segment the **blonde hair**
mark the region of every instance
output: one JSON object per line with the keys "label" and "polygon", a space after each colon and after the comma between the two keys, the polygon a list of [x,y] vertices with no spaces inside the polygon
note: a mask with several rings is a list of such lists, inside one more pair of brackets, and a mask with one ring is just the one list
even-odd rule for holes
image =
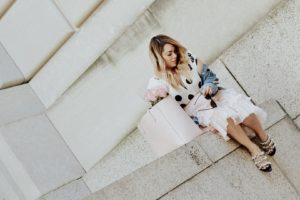
{"label": "blonde hair", "polygon": [[[154,71],[155,75],[162,79],[166,80],[171,86],[177,89],[178,89],[180,85],[184,86],[183,81],[182,83],[181,75],[183,75],[190,80],[191,80],[191,71],[188,65],[188,59],[189,59],[186,53],[187,49],[178,42],[172,38],[168,36],[161,34],[160,33],[159,35],[152,37],[150,41],[149,48],[149,52],[150,58],[154,66]],[[174,46],[175,50],[176,53],[177,51],[177,66],[173,68],[167,68],[164,60],[162,56],[163,50],[165,44],[169,44]]]}

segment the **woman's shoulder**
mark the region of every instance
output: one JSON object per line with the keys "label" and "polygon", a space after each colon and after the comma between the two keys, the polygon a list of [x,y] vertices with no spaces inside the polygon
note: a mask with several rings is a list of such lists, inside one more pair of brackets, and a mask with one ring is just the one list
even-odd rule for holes
{"label": "woman's shoulder", "polygon": [[198,57],[198,56],[188,49],[187,48],[186,54],[188,55],[190,64],[191,64],[191,67],[193,67],[197,68],[198,73],[200,73],[204,70],[202,69],[208,65],[204,63],[201,58]]}

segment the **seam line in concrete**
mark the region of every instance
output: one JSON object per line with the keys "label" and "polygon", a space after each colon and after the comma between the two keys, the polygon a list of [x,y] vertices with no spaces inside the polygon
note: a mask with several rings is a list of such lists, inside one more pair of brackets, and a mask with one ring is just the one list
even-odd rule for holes
{"label": "seam line in concrete", "polygon": [[300,196],[300,195],[299,191],[298,191],[296,186],[291,181],[286,174],[285,171],[282,170],[280,166],[275,159],[271,158],[271,159],[277,166],[280,171],[283,175],[287,181],[295,191],[297,194],[299,198]]}
{"label": "seam line in concrete", "polygon": [[[293,188],[296,192],[299,197],[300,197],[300,190],[299,192],[297,188],[293,183],[290,179],[289,179],[284,170],[282,170],[280,166],[276,160],[275,161],[274,157],[271,157],[270,155],[270,157],[274,163],[275,163],[280,171],[283,175]],[[287,118],[291,121],[294,121],[288,116],[286,116],[286,117],[280,120],[276,123],[274,125],[282,121],[286,118]],[[292,124],[296,127],[294,123]]]}
{"label": "seam line in concrete", "polygon": [[[12,57],[7,50],[1,41],[0,42],[1,47],[2,46],[4,50],[10,58],[14,64],[15,64],[16,68],[22,76],[23,77],[23,81],[21,82],[24,82],[26,78],[25,77],[25,76],[18,66],[14,59]],[[16,86],[15,84],[14,86],[10,86],[5,88],[1,88],[4,89]]]}
{"label": "seam line in concrete", "polygon": [[[224,66],[228,72],[240,87],[247,96],[250,97],[250,96],[247,92],[243,87],[241,84],[229,69],[228,67],[222,59],[221,58],[219,59]],[[251,97],[251,102],[255,104],[253,105],[256,105],[254,101],[253,101]]]}
{"label": "seam line in concrete", "polygon": [[[238,150],[239,148],[240,150],[240,145],[239,147],[228,153],[226,155],[219,159],[213,162],[210,158],[209,158],[212,162],[212,163],[202,170],[192,176],[176,186],[169,191],[158,198],[156,199],[158,200],[165,196],[169,193],[171,192],[182,185],[194,178],[195,176],[199,175],[199,174],[204,172],[210,168],[216,165],[219,161],[223,159],[228,155],[229,155],[234,152]],[[208,156],[206,152],[203,150],[206,155]],[[200,147],[202,148],[201,145]]]}
{"label": "seam line in concrete", "polygon": [[44,112],[44,114],[49,121],[53,128],[55,129],[59,136],[62,140],[63,142],[69,150],[78,163],[81,167],[84,173],[83,175],[76,179],[75,180],[79,179],[79,178],[83,177],[84,174],[86,174],[86,170],[85,169],[81,164],[81,163],[76,156],[70,147],[66,142],[64,138],[63,138],[61,134],[58,130],[54,125],[50,119],[46,112]]}
{"label": "seam line in concrete", "polygon": [[44,113],[44,111],[40,111],[42,112],[39,112],[35,114],[26,116],[22,118],[16,120],[1,124],[0,127],[3,127],[11,124],[16,123],[29,118],[40,115]]}
{"label": "seam line in concrete", "polygon": [[[295,190],[298,196],[300,197],[300,193],[297,189],[296,187],[290,180],[287,176],[285,172],[282,170],[280,166],[273,157],[270,156],[271,160],[276,164],[280,171],[291,185]],[[293,120],[288,116],[286,116],[276,122],[266,129],[267,130],[276,125],[277,124],[278,124],[282,121],[287,118],[291,120],[293,122]],[[293,123],[293,124],[297,129],[297,126]]]}

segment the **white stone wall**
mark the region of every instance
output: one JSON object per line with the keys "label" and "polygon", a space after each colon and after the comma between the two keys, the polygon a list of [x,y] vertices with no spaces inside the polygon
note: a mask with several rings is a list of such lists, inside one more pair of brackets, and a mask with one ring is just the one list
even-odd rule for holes
{"label": "white stone wall", "polygon": [[64,14],[69,21],[76,27],[80,27],[80,26],[89,16],[104,0],[75,0],[77,1],[71,0],[54,0],[54,1]]}

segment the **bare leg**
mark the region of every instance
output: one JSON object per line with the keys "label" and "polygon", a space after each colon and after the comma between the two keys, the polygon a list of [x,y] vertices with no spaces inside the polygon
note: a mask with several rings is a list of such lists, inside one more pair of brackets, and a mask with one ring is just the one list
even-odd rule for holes
{"label": "bare leg", "polygon": [[254,113],[251,114],[241,123],[248,127],[252,129],[253,129],[256,134],[260,139],[262,141],[266,141],[268,137],[264,130],[263,129],[260,122],[257,117]]}
{"label": "bare leg", "polygon": [[260,148],[254,143],[252,142],[241,127],[240,125],[235,125],[233,119],[229,118],[226,120],[228,121],[227,132],[229,133],[229,137],[230,136],[242,145],[247,148],[251,155],[252,156],[256,155],[260,152],[261,152]]}

